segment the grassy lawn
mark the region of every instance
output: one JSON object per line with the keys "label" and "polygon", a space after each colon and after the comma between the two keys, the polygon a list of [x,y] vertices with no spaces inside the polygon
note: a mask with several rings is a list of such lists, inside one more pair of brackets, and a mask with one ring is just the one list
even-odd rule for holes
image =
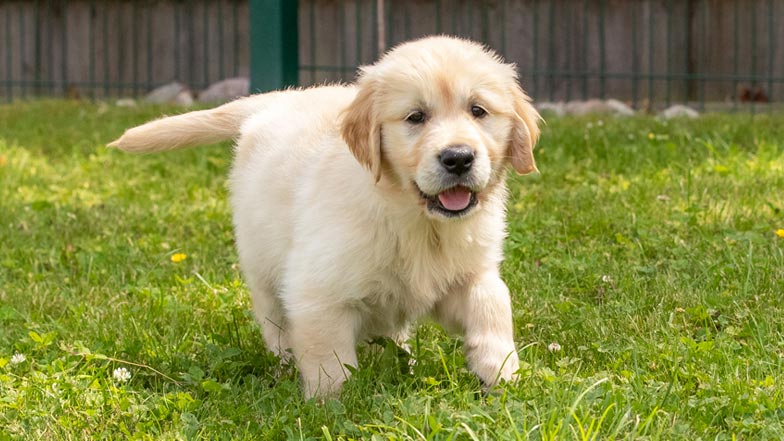
{"label": "grassy lawn", "polygon": [[282,367],[265,351],[236,262],[225,180],[232,156],[228,144],[143,157],[108,150],[103,146],[126,128],[175,109],[145,107],[131,109],[95,104],[54,101],[0,105],[0,438],[89,439],[93,438],[370,439],[784,439],[784,240],[784,180],[784,116],[737,114],[665,123],[651,118],[549,119],[537,155],[541,175],[511,178],[510,229],[503,272],[513,294],[522,380],[497,395],[481,396],[479,382],[465,369],[460,341],[425,321],[411,341],[416,363],[407,373],[407,362],[389,343],[379,342],[360,349],[360,366],[339,400],[321,404],[301,400],[296,371]]}

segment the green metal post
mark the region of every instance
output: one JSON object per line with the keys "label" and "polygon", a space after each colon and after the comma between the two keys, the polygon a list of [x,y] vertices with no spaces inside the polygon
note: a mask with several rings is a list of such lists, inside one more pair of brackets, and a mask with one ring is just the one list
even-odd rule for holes
{"label": "green metal post", "polygon": [[264,92],[292,86],[298,84],[298,20],[297,16],[298,6],[298,0],[250,0],[250,76],[252,92]]}

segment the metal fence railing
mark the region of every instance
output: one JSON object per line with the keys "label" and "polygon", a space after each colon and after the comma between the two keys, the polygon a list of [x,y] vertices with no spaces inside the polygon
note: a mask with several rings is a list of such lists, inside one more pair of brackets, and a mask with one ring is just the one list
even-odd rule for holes
{"label": "metal fence railing", "polygon": [[142,94],[155,86],[177,79],[197,91],[217,79],[254,74],[254,83],[265,89],[294,82],[302,85],[353,79],[357,66],[375,61],[381,49],[425,34],[444,33],[468,37],[490,45],[519,67],[522,84],[539,101],[563,101],[594,98],[618,98],[640,109],[651,109],[684,102],[703,109],[738,109],[748,105],[772,109],[784,94],[784,1],[772,0],[279,0],[19,0],[0,3],[0,100],[41,95],[101,97]]}

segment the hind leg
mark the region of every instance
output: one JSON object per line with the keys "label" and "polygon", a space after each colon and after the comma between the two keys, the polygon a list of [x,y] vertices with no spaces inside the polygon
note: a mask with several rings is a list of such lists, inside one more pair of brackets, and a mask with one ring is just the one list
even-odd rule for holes
{"label": "hind leg", "polygon": [[291,356],[291,345],[288,330],[288,325],[282,305],[272,289],[264,288],[262,290],[259,286],[251,288],[251,291],[254,315],[262,328],[263,336],[267,349],[271,351],[283,361],[288,362]]}

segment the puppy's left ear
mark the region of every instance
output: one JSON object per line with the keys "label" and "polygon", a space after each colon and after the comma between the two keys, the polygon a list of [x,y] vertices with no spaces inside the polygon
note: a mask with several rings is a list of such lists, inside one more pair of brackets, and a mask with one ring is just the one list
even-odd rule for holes
{"label": "puppy's left ear", "polygon": [[381,178],[381,129],[377,119],[374,105],[376,89],[374,82],[368,78],[359,82],[359,90],[354,100],[344,112],[341,129],[341,135],[348,145],[350,150],[359,163],[368,168],[377,183]]}
{"label": "puppy's left ear", "polygon": [[516,172],[520,174],[527,174],[538,170],[536,166],[533,154],[533,148],[539,137],[540,132],[538,124],[542,119],[531,103],[530,99],[523,91],[518,84],[513,87],[512,95],[514,100],[514,122],[510,136],[508,151],[511,163]]}

